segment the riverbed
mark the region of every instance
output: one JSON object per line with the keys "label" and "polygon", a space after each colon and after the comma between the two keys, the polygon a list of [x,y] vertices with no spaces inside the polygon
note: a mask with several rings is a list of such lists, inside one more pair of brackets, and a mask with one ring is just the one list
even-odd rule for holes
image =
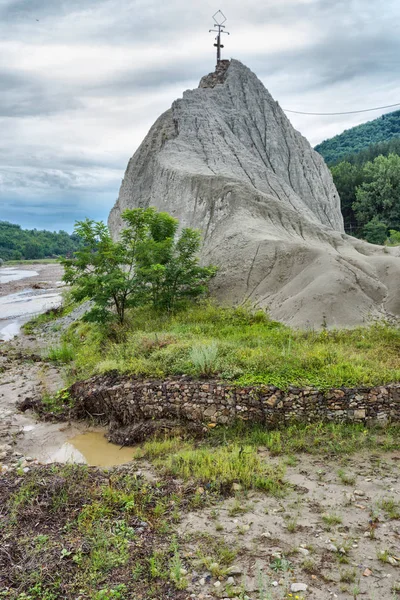
{"label": "riverbed", "polygon": [[58,264],[37,264],[33,265],[8,267],[0,267],[0,342],[9,341],[19,334],[22,325],[33,317],[50,309],[60,306],[62,299],[61,295],[63,267]]}
{"label": "riverbed", "polygon": [[[67,385],[63,369],[44,360],[38,360],[38,356],[44,356],[49,346],[58,344],[57,332],[51,336],[25,336],[21,331],[22,324],[35,316],[60,305],[62,300],[62,267],[58,264],[39,264],[10,267],[0,267],[0,474],[2,467],[28,465],[32,460],[42,463],[63,462],[82,463],[107,467],[126,463],[132,460],[133,448],[124,448],[108,443],[101,428],[90,427],[84,422],[51,423],[39,421],[33,412],[20,413],[15,406],[18,402],[27,398],[33,399],[54,394]],[[18,356],[26,354],[26,358],[14,358],[16,352]],[[29,355],[35,355],[35,361],[29,360]]]}

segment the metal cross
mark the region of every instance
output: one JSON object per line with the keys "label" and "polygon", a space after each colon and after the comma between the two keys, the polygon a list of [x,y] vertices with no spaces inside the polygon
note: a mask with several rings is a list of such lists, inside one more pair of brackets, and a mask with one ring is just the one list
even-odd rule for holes
{"label": "metal cross", "polygon": [[224,23],[225,23],[227,19],[221,10],[218,10],[213,16],[214,22],[214,26],[218,29],[210,29],[209,32],[215,32],[218,34],[216,38],[216,42],[214,45],[217,49],[217,65],[221,59],[221,49],[225,47],[221,43],[221,34],[225,33],[229,35],[229,32],[223,30],[225,27]]}

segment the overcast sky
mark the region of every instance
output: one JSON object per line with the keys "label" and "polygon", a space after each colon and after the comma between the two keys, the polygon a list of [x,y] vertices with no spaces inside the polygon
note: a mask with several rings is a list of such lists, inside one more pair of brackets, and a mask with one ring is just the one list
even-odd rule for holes
{"label": "overcast sky", "polygon": [[[237,58],[253,69],[283,108],[318,112],[352,110],[400,102],[400,4],[398,0],[291,0],[225,0],[222,5],[206,0],[49,0],[0,0],[0,218],[29,227],[72,230],[74,221],[86,217],[105,220],[116,198],[127,162],[156,118],[186,89],[195,87],[202,76],[213,70],[215,62],[212,34],[208,33],[214,12],[220,7],[228,17],[224,56]],[[366,114],[335,117],[289,116],[293,124],[313,145],[356,124],[375,118],[387,110]]]}

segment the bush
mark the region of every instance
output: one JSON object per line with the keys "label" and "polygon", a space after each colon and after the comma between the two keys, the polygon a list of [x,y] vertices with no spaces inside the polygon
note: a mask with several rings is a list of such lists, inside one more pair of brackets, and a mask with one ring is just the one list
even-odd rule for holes
{"label": "bush", "polygon": [[190,354],[190,360],[195,368],[199,376],[206,377],[212,376],[216,371],[216,362],[218,355],[218,346],[214,341],[211,344],[193,347]]}

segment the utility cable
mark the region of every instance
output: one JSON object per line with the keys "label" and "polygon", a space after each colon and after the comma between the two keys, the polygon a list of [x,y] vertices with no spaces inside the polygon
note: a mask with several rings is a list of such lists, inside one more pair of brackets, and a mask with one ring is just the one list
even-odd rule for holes
{"label": "utility cable", "polygon": [[304,115],[323,116],[345,115],[350,114],[362,113],[390,108],[397,107],[395,106],[400,106],[400,102],[395,104],[361,110],[350,111],[342,112],[328,112],[324,113],[314,112],[307,112],[291,110],[287,109],[282,109],[286,112]]}

